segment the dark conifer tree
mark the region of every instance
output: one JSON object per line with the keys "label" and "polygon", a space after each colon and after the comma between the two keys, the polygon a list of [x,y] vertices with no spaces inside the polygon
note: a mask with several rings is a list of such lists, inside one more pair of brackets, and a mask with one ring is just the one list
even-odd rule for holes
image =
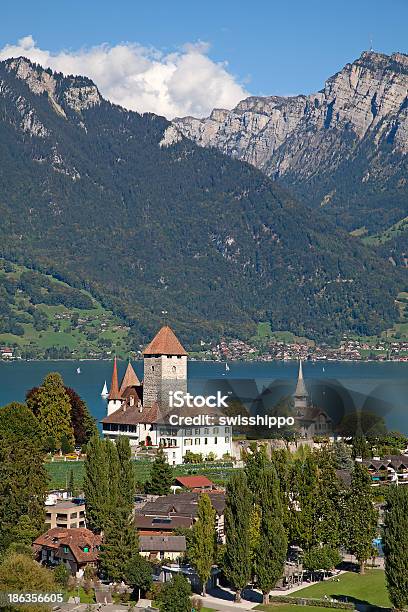
{"label": "dark conifer tree", "polygon": [[168,495],[171,491],[171,485],[173,481],[173,471],[171,467],[168,463],[164,453],[162,449],[160,449],[153,463],[150,479],[146,484],[146,492],[150,494],[159,495]]}
{"label": "dark conifer tree", "polygon": [[277,581],[282,577],[286,558],[288,545],[287,536],[284,526],[284,514],[280,488],[276,473],[272,467],[268,466],[262,470],[258,477],[259,489],[259,503],[261,511],[260,536],[256,557],[256,569],[257,583],[263,594],[263,604],[269,604],[269,591],[275,586]]}
{"label": "dark conifer tree", "polygon": [[401,610],[408,607],[408,486],[394,486],[390,489],[387,499],[383,541],[385,560],[385,570],[387,586],[391,602],[396,609]]}
{"label": "dark conifer tree", "polygon": [[248,486],[246,474],[242,472],[232,474],[227,485],[226,494],[225,520],[226,546],[224,560],[224,570],[226,575],[236,592],[235,601],[240,603],[241,597],[241,592],[248,582],[251,575],[251,563],[250,534],[249,523],[253,504],[251,492]]}

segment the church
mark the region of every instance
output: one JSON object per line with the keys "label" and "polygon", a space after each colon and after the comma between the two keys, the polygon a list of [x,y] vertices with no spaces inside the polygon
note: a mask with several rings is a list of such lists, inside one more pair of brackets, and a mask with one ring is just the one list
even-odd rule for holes
{"label": "church", "polygon": [[162,448],[170,465],[181,464],[187,451],[202,454],[204,460],[210,453],[218,459],[232,454],[232,431],[230,426],[195,426],[191,427],[171,426],[163,420],[163,414],[167,413],[169,393],[179,391],[186,392],[188,380],[187,373],[187,365],[188,354],[170,327],[164,325],[143,352],[143,381],[139,380],[130,362],[119,386],[116,358],[114,360],[112,378],[107,405],[107,415],[101,420],[103,436],[113,440],[121,435],[128,436],[131,446],[145,446]]}
{"label": "church", "polygon": [[296,389],[294,395],[294,400],[295,420],[299,433],[302,438],[311,439],[317,436],[325,436],[332,435],[333,429],[333,423],[329,415],[323,410],[313,405],[305,384],[303,373],[302,361],[300,361]]}

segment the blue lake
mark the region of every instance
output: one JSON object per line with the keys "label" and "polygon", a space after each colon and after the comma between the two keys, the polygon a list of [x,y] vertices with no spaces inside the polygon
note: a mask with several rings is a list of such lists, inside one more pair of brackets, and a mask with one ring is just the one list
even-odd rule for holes
{"label": "blue lake", "polygon": [[[376,412],[384,417],[389,429],[401,431],[408,434],[408,363],[384,362],[330,362],[326,363],[306,362],[303,367],[305,381],[316,404],[324,397],[333,397],[329,393],[341,394],[347,411],[352,403],[358,409],[374,406]],[[27,390],[40,384],[46,374],[52,371],[60,372],[66,385],[73,387],[87,403],[92,413],[99,420],[106,414],[106,401],[99,396],[104,382],[110,383],[112,364],[106,361],[35,361],[23,362],[0,363],[0,406],[13,401],[24,401]],[[240,393],[253,397],[270,385],[276,397],[287,395],[293,392],[296,382],[298,366],[297,362],[231,362],[227,373],[223,363],[190,361],[188,367],[189,384],[193,392],[208,388],[209,380],[213,389],[231,387],[239,397]],[[143,378],[143,365],[141,361],[132,363],[139,378]],[[119,365],[119,376],[123,375],[127,363],[121,361]],[[75,372],[79,366],[82,373]]]}

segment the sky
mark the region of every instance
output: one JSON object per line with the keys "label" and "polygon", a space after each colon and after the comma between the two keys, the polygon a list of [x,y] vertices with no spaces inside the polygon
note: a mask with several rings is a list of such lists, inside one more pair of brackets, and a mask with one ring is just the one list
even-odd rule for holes
{"label": "sky", "polygon": [[214,107],[231,108],[247,95],[292,95],[315,92],[322,88],[326,79],[373,45],[375,51],[389,54],[395,51],[408,53],[408,0],[259,0],[252,2],[237,0],[153,0],[149,2],[136,0],[61,0],[55,3],[48,0],[2,0],[0,15],[0,59],[23,55],[61,72],[86,75],[94,80],[105,97],[128,108],[142,112],[151,111],[169,117],[190,115],[207,116]]}

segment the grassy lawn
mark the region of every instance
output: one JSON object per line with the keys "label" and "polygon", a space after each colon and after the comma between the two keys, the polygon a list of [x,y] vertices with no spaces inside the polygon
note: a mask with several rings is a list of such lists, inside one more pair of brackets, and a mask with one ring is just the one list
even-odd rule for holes
{"label": "grassy lawn", "polygon": [[73,597],[77,597],[79,593],[80,601],[82,603],[90,604],[95,602],[94,595],[94,591],[93,589],[88,593],[87,594],[81,586],[79,589],[75,589],[66,593],[66,598]]}
{"label": "grassy lawn", "polygon": [[320,582],[293,593],[293,597],[321,598],[325,595],[335,598],[338,596],[347,597],[351,603],[356,602],[368,603],[373,606],[384,607],[390,607],[390,603],[387,592],[385,581],[385,576],[383,570],[367,570],[365,575],[350,572],[340,575],[339,582],[331,581],[326,581]]}

